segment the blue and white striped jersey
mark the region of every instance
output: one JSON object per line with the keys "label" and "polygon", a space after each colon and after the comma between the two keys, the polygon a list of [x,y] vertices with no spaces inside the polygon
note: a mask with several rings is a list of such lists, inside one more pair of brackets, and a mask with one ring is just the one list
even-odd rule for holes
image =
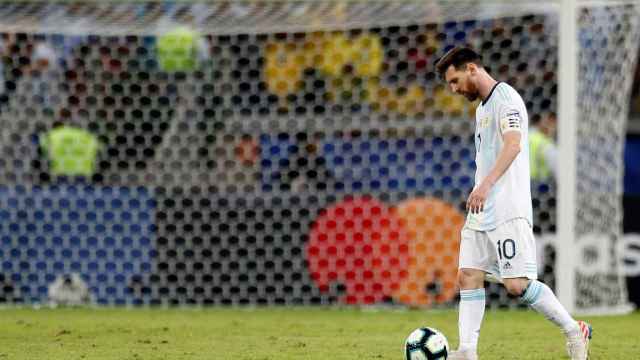
{"label": "blue and white striped jersey", "polygon": [[476,156],[476,163],[475,186],[478,186],[489,173],[494,166],[503,145],[502,134],[511,131],[521,132],[521,151],[506,171],[493,186],[486,200],[483,211],[478,214],[468,213],[466,227],[474,230],[485,231],[492,230],[504,222],[517,218],[524,218],[532,225],[532,209],[530,183],[529,152],[528,137],[528,115],[524,102],[515,89],[505,83],[499,82],[494,86],[489,95],[476,109],[476,130],[475,134]]}

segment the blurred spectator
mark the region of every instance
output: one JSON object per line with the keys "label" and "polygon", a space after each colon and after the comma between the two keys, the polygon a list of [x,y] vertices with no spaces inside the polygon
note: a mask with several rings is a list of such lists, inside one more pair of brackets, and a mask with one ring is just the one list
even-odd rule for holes
{"label": "blurred spectator", "polygon": [[[9,65],[5,72],[5,76],[7,76],[5,98],[8,107],[6,111],[11,112],[13,118],[24,118],[31,124],[50,125],[53,117],[61,104],[60,87],[62,76],[59,65],[59,58],[53,46],[44,40],[34,40],[34,38],[26,38],[12,45],[13,50],[24,48],[28,48],[27,55],[16,58],[16,54],[8,61]],[[10,91],[14,93],[11,97],[7,96]],[[24,53],[21,49],[18,53]]]}
{"label": "blurred spectator", "polygon": [[327,166],[326,160],[321,153],[321,144],[317,137],[309,138],[305,133],[298,133],[295,137],[294,145],[290,146],[289,157],[282,164],[276,176],[280,183],[279,188],[284,191],[300,192],[329,190],[333,189],[333,175]]}
{"label": "blurred spectator", "polygon": [[26,90],[33,98],[33,103],[39,105],[38,107],[42,109],[41,115],[46,118],[52,118],[55,114],[61,104],[59,85],[61,81],[61,74],[59,71],[59,58],[55,50],[49,43],[43,42],[39,42],[34,45],[34,50],[32,56],[30,70],[24,79]]}
{"label": "blurred spectator", "polygon": [[534,117],[529,132],[530,160],[531,179],[535,181],[546,182],[555,179],[556,175],[557,151],[557,147],[555,141],[557,122],[557,118],[555,113],[551,112],[538,117]]}
{"label": "blurred spectator", "polygon": [[5,93],[5,82],[4,65],[4,61],[3,57],[6,51],[5,42],[4,38],[0,36],[0,107],[6,100],[4,99]]}
{"label": "blurred spectator", "polygon": [[61,74],[57,66],[59,60],[53,47],[42,35],[22,34],[6,34],[1,37],[2,41],[2,59],[4,92],[0,92],[0,110],[3,114],[2,121],[3,135],[1,147],[6,159],[13,159],[6,162],[6,167],[3,175],[7,181],[29,182],[34,179],[33,167],[37,167],[38,157],[38,136],[46,129],[50,129],[56,112],[61,102],[60,90]]}
{"label": "blurred spectator", "polygon": [[53,176],[90,176],[94,173],[97,154],[101,146],[96,136],[82,129],[61,125],[63,124],[59,123],[39,141],[43,150],[50,160],[50,171]]}
{"label": "blurred spectator", "polygon": [[92,302],[92,297],[88,286],[82,279],[80,275],[76,273],[58,276],[48,289],[49,303],[51,307],[62,306],[75,306],[86,305]]}
{"label": "blurred spectator", "polygon": [[6,303],[6,302],[10,303],[14,302],[14,303],[22,301],[20,294],[19,287],[16,287],[12,280],[9,274],[0,273],[0,303]]}
{"label": "blurred spectator", "polygon": [[0,80],[2,84],[0,87],[0,110],[9,102],[11,94],[16,91],[18,81],[29,71],[33,49],[32,37],[22,33],[18,34],[4,33],[0,39],[0,72],[1,70]]}
{"label": "blurred spectator", "polygon": [[57,62],[57,57],[54,48],[49,44],[45,42],[39,42],[35,44],[33,53],[32,58],[32,70],[37,71],[43,72],[47,71],[54,66]]}

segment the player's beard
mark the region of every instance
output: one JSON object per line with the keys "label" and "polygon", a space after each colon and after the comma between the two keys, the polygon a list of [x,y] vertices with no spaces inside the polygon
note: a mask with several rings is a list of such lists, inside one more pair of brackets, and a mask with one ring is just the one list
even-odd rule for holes
{"label": "player's beard", "polygon": [[479,96],[479,93],[476,91],[472,91],[474,92],[464,92],[464,96],[471,102],[475,101]]}
{"label": "player's beard", "polygon": [[466,91],[462,91],[462,93],[470,102],[474,102],[479,97],[479,93],[476,87],[468,80],[466,88],[470,89]]}

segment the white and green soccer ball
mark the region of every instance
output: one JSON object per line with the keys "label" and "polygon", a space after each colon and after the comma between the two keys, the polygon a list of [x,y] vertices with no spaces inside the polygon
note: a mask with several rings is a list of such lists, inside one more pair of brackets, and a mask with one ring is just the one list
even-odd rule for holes
{"label": "white and green soccer ball", "polygon": [[406,360],[444,360],[448,358],[449,346],[446,337],[439,331],[435,329],[427,327],[423,327],[415,330],[407,337],[405,344],[405,356]]}

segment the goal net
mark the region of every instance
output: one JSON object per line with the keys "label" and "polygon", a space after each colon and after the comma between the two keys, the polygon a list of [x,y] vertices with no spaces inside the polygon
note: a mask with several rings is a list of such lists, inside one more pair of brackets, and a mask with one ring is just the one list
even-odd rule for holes
{"label": "goal net", "polygon": [[[78,2],[12,1],[0,3],[0,244],[0,301],[31,304],[49,301],[51,284],[62,275],[78,274],[99,304],[389,304],[416,306],[447,306],[455,302],[459,231],[464,221],[464,202],[473,185],[474,164],[473,135],[475,105],[451,93],[435,74],[434,62],[453,46],[468,44],[481,51],[491,75],[514,86],[523,95],[531,119],[559,112],[560,130],[568,128],[573,136],[560,135],[560,153],[573,155],[574,176],[565,177],[567,163],[559,164],[558,179],[548,178],[533,183],[534,228],[541,241],[540,276],[558,291],[573,310],[610,311],[627,303],[624,280],[618,272],[616,246],[621,230],[622,152],[631,76],[635,66],[640,30],[640,7],[621,3],[580,5],[576,15],[577,82],[565,85],[559,68],[561,7],[556,2],[426,1],[299,1],[261,1],[175,2],[158,1]],[[577,98],[577,116],[565,118],[557,93],[565,86],[574,87]],[[490,307],[520,306],[498,285],[489,286]],[[574,196],[566,203],[556,185]]]}

